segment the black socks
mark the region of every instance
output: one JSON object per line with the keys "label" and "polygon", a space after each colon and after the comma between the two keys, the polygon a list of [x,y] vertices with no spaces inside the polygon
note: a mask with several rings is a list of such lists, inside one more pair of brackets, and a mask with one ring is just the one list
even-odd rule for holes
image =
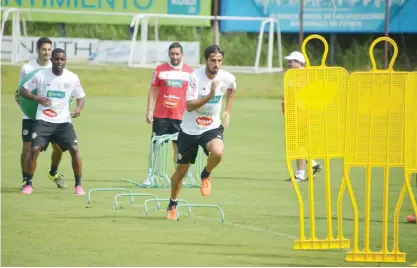
{"label": "black socks", "polygon": [[211,173],[206,170],[206,168],[204,168],[201,174],[201,178],[202,180],[208,178],[209,177]]}
{"label": "black socks", "polygon": [[57,173],[58,167],[56,167],[52,165],[51,166],[49,173],[51,176],[55,176]]}

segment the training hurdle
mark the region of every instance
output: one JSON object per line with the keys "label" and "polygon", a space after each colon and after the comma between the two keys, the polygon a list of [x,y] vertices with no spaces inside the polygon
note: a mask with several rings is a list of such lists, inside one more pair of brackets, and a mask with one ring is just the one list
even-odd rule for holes
{"label": "training hurdle", "polygon": [[[348,79],[348,72],[340,67],[327,67],[325,64],[328,52],[328,43],[321,35],[311,35],[302,43],[302,51],[306,59],[306,65],[304,69],[290,69],[284,74],[285,128],[286,162],[299,204],[300,238],[294,242],[294,250],[320,250],[350,247],[350,241],[344,238],[342,230],[338,228],[338,234],[335,239],[333,233],[330,165],[331,159],[343,159],[344,151],[345,119],[346,109],[346,94]],[[305,159],[310,163],[317,158],[324,159],[325,179],[326,207],[327,237],[320,239],[316,238],[314,183],[312,169],[308,168],[308,187],[310,228],[309,239],[305,235],[304,202],[290,162],[299,159]],[[306,51],[306,44],[313,39],[321,40],[325,49],[320,66],[311,66]]]}
{"label": "training hurdle", "polygon": [[[88,204],[92,204],[92,199],[91,197],[93,192],[104,191],[120,191],[129,192],[126,194],[117,194],[114,196],[113,209],[117,210],[120,208],[119,203],[119,198],[124,197],[132,197],[128,203],[129,204],[134,204],[134,197],[153,197],[144,201],[144,210],[143,215],[149,215],[148,203],[153,202],[157,203],[153,210],[160,210],[161,208],[160,202],[165,201],[170,201],[170,198],[158,198],[156,195],[147,193],[132,193],[130,190],[122,188],[95,188],[88,191]],[[218,221],[223,223],[225,221],[224,212],[220,206],[211,204],[191,204],[184,199],[178,199],[178,203],[185,203],[183,204],[178,204],[176,209],[177,219],[178,221],[181,215],[179,209],[179,208],[184,207],[188,207],[188,213],[184,215],[191,216],[191,207],[198,207],[213,208],[217,209],[220,213],[221,217]]]}
{"label": "training hurdle", "polygon": [[[158,199],[157,195],[146,193],[132,193],[131,190],[123,188],[93,188],[88,191],[88,204],[92,204],[92,194],[93,192],[116,191],[127,192],[127,194],[116,194],[114,198],[113,207],[115,210],[119,209],[119,204],[118,200],[120,197],[124,197],[126,196],[130,197],[130,202],[129,200],[128,204],[134,204],[134,197],[137,196],[137,197],[141,196],[145,197],[149,196],[154,197],[150,200],[154,200],[157,201],[157,210],[158,208],[159,210],[160,206],[159,200],[164,200],[162,199]],[[147,207],[145,207],[145,208],[147,212]]]}
{"label": "training hurdle", "polygon": [[[177,140],[178,134],[169,134],[152,137],[150,145],[148,160],[148,172],[147,177],[152,184],[147,185],[123,178],[121,180],[132,184],[139,188],[170,188],[170,178],[172,174],[168,172],[169,164],[170,162],[174,168],[173,159],[169,149],[173,140]],[[200,147],[195,164],[190,166],[190,168],[185,177],[183,187],[186,188],[195,188],[200,187],[200,173],[204,168],[206,160],[205,154]]]}
{"label": "training hurdle", "polygon": [[[158,199],[158,197],[157,196],[153,194],[143,193],[130,193],[126,194],[119,194],[115,195],[114,200],[114,209],[119,209],[119,205],[118,200],[120,197],[124,197],[128,196],[132,198],[132,200],[134,196],[138,196],[145,197],[150,196],[154,198],[154,199]],[[158,201],[157,206],[160,207],[160,203]],[[133,204],[133,202],[128,202],[131,204]]]}
{"label": "training hurdle", "polygon": [[[123,178],[121,180],[134,185],[139,188],[170,188],[170,178],[171,174],[168,173],[168,169],[171,156],[169,149],[170,143],[178,138],[178,133],[171,135],[154,136],[151,140],[148,162],[148,177],[151,181],[151,185],[147,185]],[[129,205],[134,203],[134,197],[153,197],[144,201],[144,215],[149,215],[148,202],[157,202],[157,206],[152,209],[157,210],[161,209],[160,202],[163,201],[169,201],[169,198],[158,198],[156,195],[148,193],[133,193],[131,190],[123,188],[94,188],[89,191],[88,196],[89,205],[92,201],[91,196],[93,192],[100,191],[117,191],[128,192],[123,194],[117,194],[114,196],[113,207],[116,210],[120,208],[119,203],[119,199],[123,197],[130,197]],[[200,188],[200,174],[206,164],[206,156],[203,149],[199,148],[195,164],[191,164],[184,181],[183,188]],[[178,207],[188,207],[188,215],[191,216],[191,207],[197,207],[214,208],[220,211],[221,217],[220,222],[224,222],[224,212],[218,205],[204,204],[191,204],[183,199],[178,199],[179,203],[186,203],[184,204],[179,204],[176,211],[178,220],[180,216],[178,209]]]}
{"label": "training hurdle", "polygon": [[[222,222],[222,224],[225,220],[224,213],[220,206],[211,204],[179,204],[178,206],[177,204],[176,211],[177,218],[178,222],[180,218],[179,208],[182,207],[188,207],[190,212],[190,207],[198,207],[213,208],[217,209],[221,213],[221,217],[220,222]],[[190,214],[191,216],[191,211]]]}
{"label": "training hurdle", "polygon": [[[411,187],[403,187],[397,202],[393,224],[394,228],[393,245],[392,252],[388,246],[388,223],[389,207],[388,207],[390,172],[391,168],[404,168],[404,133],[405,112],[404,105],[406,89],[406,80],[409,73],[405,72],[397,72],[392,69],[398,53],[398,47],[393,39],[386,37],[379,37],[371,44],[369,52],[372,68],[370,72],[355,72],[350,75],[347,96],[346,131],[345,147],[344,168],[344,179],[340,191],[340,197],[347,186],[352,201],[354,216],[353,243],[351,251],[347,253],[345,260],[351,262],[405,262],[405,253],[401,252],[398,247],[399,210],[406,191],[412,196]],[[372,172],[373,168],[383,168],[383,185],[382,238],[380,251],[375,252],[371,250],[370,236],[371,232],[370,222],[371,214],[371,190]],[[363,249],[359,249],[359,221],[358,208],[351,183],[350,172],[352,168],[361,168],[366,171],[365,186],[365,207]],[[387,70],[377,70],[373,50],[376,44],[382,41],[387,41],[393,46],[394,50],[393,56]],[[341,208],[341,197],[338,201]]]}
{"label": "training hurdle", "polygon": [[[92,202],[92,197],[91,197],[93,192],[104,191],[119,191],[131,193],[131,190],[123,188],[93,188],[88,191],[88,204],[91,204]],[[133,196],[131,199],[131,203],[133,203]]]}

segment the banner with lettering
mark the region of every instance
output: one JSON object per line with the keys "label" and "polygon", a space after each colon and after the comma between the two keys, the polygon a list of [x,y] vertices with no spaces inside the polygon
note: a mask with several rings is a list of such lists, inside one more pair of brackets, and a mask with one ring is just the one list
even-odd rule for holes
{"label": "banner with lettering", "polygon": [[[304,0],[304,11],[303,28],[304,32],[339,33],[383,33],[385,28],[385,0]],[[279,21],[282,32],[294,33],[299,31],[300,27],[300,0],[228,0],[220,2],[221,6],[221,16],[273,17]],[[417,0],[390,0],[389,15],[389,31],[392,33],[417,33]],[[259,32],[260,26],[260,22],[252,21],[220,21],[220,28],[222,32]]]}
{"label": "banner with lettering", "polygon": [[[130,56],[132,42],[129,40],[104,40],[84,38],[51,38],[53,43],[53,48],[63,48],[66,52],[68,63],[81,64],[127,64]],[[147,63],[151,63],[164,62],[168,61],[168,49],[172,41],[148,41],[144,51],[139,39],[135,45],[133,63],[139,63],[143,53],[146,53]],[[22,37],[20,45],[20,61],[27,61],[37,58],[36,49],[36,43],[39,37]],[[194,65],[200,64],[200,43],[196,42],[178,41],[182,44],[184,51],[184,60],[187,64]],[[12,36],[3,36],[0,57],[4,60],[11,59],[13,47],[12,40]]]}
{"label": "banner with lettering", "polygon": [[[149,13],[160,14],[193,15],[198,15],[209,16],[211,13],[211,0],[1,0],[3,8],[28,8],[38,10],[30,12],[30,21],[52,22],[65,23],[86,23],[109,24],[130,24],[133,15]],[[158,19],[160,25],[179,25],[202,26],[210,26],[210,20],[182,19]],[[70,14],[37,12],[43,10],[68,11],[74,12]],[[110,15],[99,15],[103,12],[110,12],[114,14]],[[76,11],[81,11],[81,13],[76,13]]]}

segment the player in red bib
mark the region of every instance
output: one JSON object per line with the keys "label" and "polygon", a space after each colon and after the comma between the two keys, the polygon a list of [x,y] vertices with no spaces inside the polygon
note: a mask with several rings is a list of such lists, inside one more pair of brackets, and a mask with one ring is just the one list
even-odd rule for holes
{"label": "player in red bib", "polygon": [[[180,131],[181,120],[186,106],[186,92],[188,85],[188,80],[190,75],[193,70],[191,66],[184,64],[182,60],[183,56],[183,48],[180,43],[174,42],[169,47],[168,53],[169,57],[169,62],[157,66],[153,74],[151,85],[148,95],[146,119],[147,123],[152,124],[152,136],[158,136],[166,134],[174,134]],[[174,161],[177,154],[177,146],[176,141],[173,141]],[[150,186],[151,182],[148,177],[143,183]]]}

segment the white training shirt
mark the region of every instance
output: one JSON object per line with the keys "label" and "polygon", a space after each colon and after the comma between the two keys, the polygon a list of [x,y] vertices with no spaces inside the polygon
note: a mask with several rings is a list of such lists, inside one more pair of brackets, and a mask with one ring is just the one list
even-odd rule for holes
{"label": "white training shirt", "polygon": [[[52,64],[51,61],[48,61],[48,65],[44,66],[39,65],[36,59],[34,59],[27,63],[22,66],[20,70],[20,75],[19,84],[26,76],[28,74],[35,70],[42,68],[52,68]],[[23,112],[23,119],[29,119],[29,117],[27,117]]]}
{"label": "white training shirt", "polygon": [[52,69],[45,69],[38,72],[29,80],[23,85],[24,88],[31,91],[36,88],[38,89],[38,96],[45,97],[51,100],[52,104],[50,107],[46,107],[40,104],[39,103],[36,116],[36,120],[41,120],[53,123],[62,123],[71,122],[70,105],[70,101],[73,95],[77,99],[85,98],[85,93],[80,83],[80,81],[77,75],[66,69],[65,68],[60,76],[53,74]]}
{"label": "white training shirt", "polygon": [[211,82],[215,80],[219,81],[215,94],[208,102],[198,109],[191,112],[185,110],[182,120],[181,127],[182,131],[189,135],[199,135],[207,131],[217,128],[221,125],[221,120],[220,116],[222,105],[222,99],[224,94],[230,89],[236,90],[236,78],[230,73],[221,69],[218,72],[216,76],[213,80],[208,78],[205,72],[205,66],[203,66],[193,72],[190,77],[186,94],[186,101],[200,99],[210,94]]}

